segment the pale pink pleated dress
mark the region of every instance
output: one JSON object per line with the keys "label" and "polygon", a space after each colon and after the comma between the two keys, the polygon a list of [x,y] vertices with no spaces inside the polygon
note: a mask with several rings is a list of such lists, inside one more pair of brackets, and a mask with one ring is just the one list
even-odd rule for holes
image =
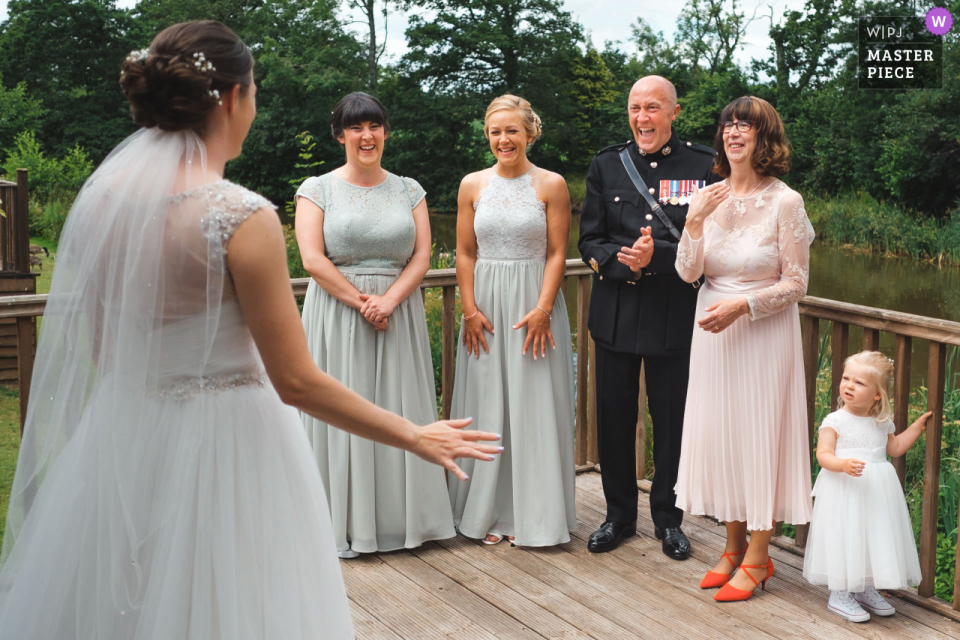
{"label": "pale pink pleated dress", "polygon": [[809,276],[809,246],[814,234],[805,212],[802,197],[779,180],[775,180],[747,199],[729,198],[707,219],[701,239],[693,240],[685,230],[679,244],[676,268],[683,279],[693,282],[702,274],[707,278],[699,293],[696,322],[706,315],[705,309],[725,299],[746,297],[751,311],[717,335],[695,326],[677,488],[677,506],[693,515],[710,515],[721,521],[746,521],[750,530],[772,529],[774,520],[798,524],[809,522],[811,511],[811,476],[798,302],[805,295]]}

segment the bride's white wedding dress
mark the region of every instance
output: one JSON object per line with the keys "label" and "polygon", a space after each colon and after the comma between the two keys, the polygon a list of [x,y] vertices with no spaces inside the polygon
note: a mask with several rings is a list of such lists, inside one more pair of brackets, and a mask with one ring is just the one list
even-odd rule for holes
{"label": "bride's white wedding dress", "polygon": [[[172,196],[171,157],[177,153],[202,160],[203,146],[191,135],[141,131],[111,157],[93,178],[71,214],[41,337],[26,434],[13,493],[0,574],[0,638],[98,639],[305,639],[354,637],[336,554],[324,490],[296,409],[283,405],[266,376],[234,292],[225,257],[231,234],[251,215],[269,204],[263,198],[225,180]],[[139,167],[138,154],[148,150],[162,160],[158,187],[135,190],[113,179]]]}

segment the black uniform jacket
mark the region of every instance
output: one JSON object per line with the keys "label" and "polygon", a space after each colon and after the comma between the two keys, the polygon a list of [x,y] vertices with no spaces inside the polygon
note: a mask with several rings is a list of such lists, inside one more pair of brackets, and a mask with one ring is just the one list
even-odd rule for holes
{"label": "black uniform jacket", "polygon": [[[673,130],[670,139],[659,151],[642,155],[635,141],[605,148],[593,158],[586,180],[586,194],[582,209],[578,247],[583,261],[595,270],[590,306],[589,329],[596,344],[613,351],[649,355],[679,354],[689,351],[692,337],[697,293],[696,287],[681,280],[675,269],[678,243],[631,182],[619,156],[620,150],[626,147],[639,173],[657,201],[661,196],[661,181],[696,180],[711,184],[722,179],[711,171],[715,153],[711,147],[680,141]],[[627,266],[616,260],[622,246],[632,246],[646,226],[652,227],[654,250],[651,261],[638,281]],[[688,205],[661,203],[661,207],[678,231],[682,233]]]}

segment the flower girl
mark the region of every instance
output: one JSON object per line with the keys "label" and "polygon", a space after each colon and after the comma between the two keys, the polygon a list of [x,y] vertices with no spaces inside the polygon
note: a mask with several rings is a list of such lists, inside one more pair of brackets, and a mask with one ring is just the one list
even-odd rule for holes
{"label": "flower girl", "polygon": [[819,429],[817,459],[822,468],[812,491],[815,499],[803,574],[810,583],[827,585],[830,590],[828,609],[853,622],[868,621],[871,613],[880,616],[894,615],[895,610],[875,589],[899,589],[920,583],[921,573],[907,505],[896,472],[885,456],[897,457],[905,454],[925,429],[930,412],[923,415],[900,434],[896,436],[888,393],[893,371],[892,362],[880,352],[864,351],[846,359],[840,388],[839,409],[826,417]]}

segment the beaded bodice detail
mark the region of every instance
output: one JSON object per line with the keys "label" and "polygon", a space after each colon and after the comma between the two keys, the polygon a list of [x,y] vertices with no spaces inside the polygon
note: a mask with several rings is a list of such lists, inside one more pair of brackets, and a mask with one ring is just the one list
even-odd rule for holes
{"label": "beaded bodice detail", "polygon": [[819,429],[830,428],[837,432],[836,450],[847,449],[875,449],[887,446],[888,434],[895,433],[895,428],[893,422],[888,420],[880,423],[870,416],[860,417],[841,409],[832,413],[825,417]]}
{"label": "beaded bodice detail", "polygon": [[547,249],[547,227],[545,205],[540,201],[532,184],[531,171],[512,179],[503,178],[492,171],[488,183],[474,203],[475,214],[474,227],[477,240],[479,259],[545,260]]}
{"label": "beaded bodice detail", "polygon": [[389,173],[383,182],[373,187],[360,187],[347,182],[331,172],[322,176],[307,179],[298,189],[296,198],[305,197],[323,209],[323,239],[326,256],[337,266],[388,268],[403,268],[412,256],[415,244],[416,228],[411,211],[424,199],[425,192],[416,181]]}

